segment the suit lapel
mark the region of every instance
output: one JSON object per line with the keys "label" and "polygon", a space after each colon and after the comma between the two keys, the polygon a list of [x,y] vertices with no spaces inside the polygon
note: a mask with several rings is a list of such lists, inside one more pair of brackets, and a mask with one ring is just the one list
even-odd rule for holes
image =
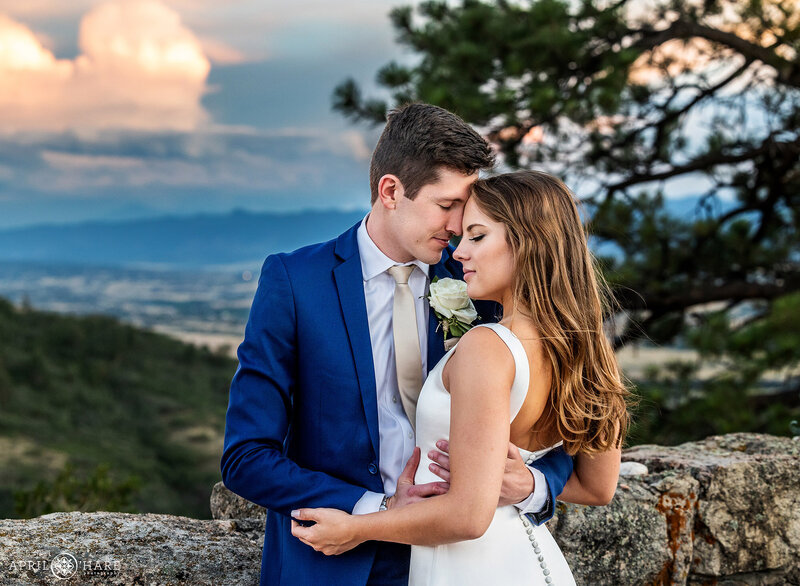
{"label": "suit lapel", "polygon": [[361,263],[356,237],[358,224],[339,237],[335,250],[338,257],[345,261],[334,268],[333,272],[353,358],[355,366],[371,441],[377,458],[379,451],[379,437],[377,411],[377,402],[374,367],[364,291]]}
{"label": "suit lapel", "polygon": [[[428,336],[427,361],[427,367],[429,372],[439,361],[445,355],[444,344],[444,334],[432,308],[430,308],[429,313]],[[432,282],[434,278],[456,278],[448,266],[451,262],[450,252],[449,247],[443,251],[442,258],[438,264],[430,266],[429,277]]]}

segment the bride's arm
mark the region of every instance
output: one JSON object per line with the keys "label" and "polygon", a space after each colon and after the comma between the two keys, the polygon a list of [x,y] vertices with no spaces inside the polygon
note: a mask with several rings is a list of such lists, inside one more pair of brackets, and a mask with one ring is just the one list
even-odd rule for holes
{"label": "bride's arm", "polygon": [[581,452],[576,456],[573,473],[568,480],[558,500],[577,504],[599,506],[609,504],[615,493],[619,474],[621,455],[621,449],[616,448],[598,454],[590,455]]}
{"label": "bride's arm", "polygon": [[295,518],[317,521],[315,526],[302,527],[293,522],[293,534],[316,549],[327,554],[341,553],[367,540],[377,540],[419,545],[434,545],[478,538],[486,531],[494,515],[499,497],[508,448],[510,391],[515,371],[512,355],[501,339],[487,328],[475,328],[463,337],[447,368],[451,395],[450,460],[451,467],[450,490],[446,494],[434,497],[400,508],[372,514],[354,516],[328,509],[305,509],[292,513]]}

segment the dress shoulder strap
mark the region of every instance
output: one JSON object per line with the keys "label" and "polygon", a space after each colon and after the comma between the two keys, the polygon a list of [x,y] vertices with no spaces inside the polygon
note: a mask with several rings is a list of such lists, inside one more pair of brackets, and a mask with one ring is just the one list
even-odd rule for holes
{"label": "dress shoulder strap", "polygon": [[479,324],[474,327],[486,327],[492,329],[507,346],[512,354],[515,365],[515,373],[514,380],[512,384],[510,400],[510,421],[513,421],[521,408],[526,398],[530,382],[530,369],[527,354],[521,342],[512,331],[505,326],[498,323],[488,323],[486,324]]}

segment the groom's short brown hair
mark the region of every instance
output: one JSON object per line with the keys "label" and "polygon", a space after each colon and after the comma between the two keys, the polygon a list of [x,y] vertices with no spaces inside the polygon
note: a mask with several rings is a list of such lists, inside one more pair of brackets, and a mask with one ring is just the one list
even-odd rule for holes
{"label": "groom's short brown hair", "polygon": [[458,116],[442,108],[427,104],[413,103],[390,111],[387,115],[387,122],[372,156],[370,171],[371,203],[377,201],[379,180],[385,174],[395,174],[403,184],[406,198],[414,199],[422,186],[437,181],[441,166],[453,169],[468,175],[484,168],[491,168],[494,163],[494,156],[487,142],[472,128]]}

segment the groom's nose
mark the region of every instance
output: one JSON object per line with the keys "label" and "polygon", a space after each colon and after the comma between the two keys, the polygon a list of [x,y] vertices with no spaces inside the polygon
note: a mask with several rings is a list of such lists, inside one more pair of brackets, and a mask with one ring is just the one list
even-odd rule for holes
{"label": "groom's nose", "polygon": [[455,236],[460,236],[462,232],[463,206],[453,206],[458,208],[457,211],[455,210],[449,215],[448,220],[446,224],[445,229]]}

